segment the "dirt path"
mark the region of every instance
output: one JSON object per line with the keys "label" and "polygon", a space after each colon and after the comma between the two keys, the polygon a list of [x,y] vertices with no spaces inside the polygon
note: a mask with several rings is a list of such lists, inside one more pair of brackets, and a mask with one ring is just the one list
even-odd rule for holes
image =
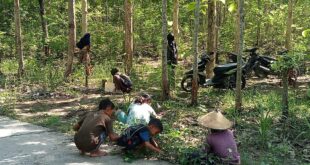
{"label": "dirt path", "polygon": [[[32,164],[37,165],[41,164],[48,165],[52,164],[63,165],[63,164],[70,165],[76,165],[80,164],[87,165],[119,165],[126,164],[120,156],[116,155],[111,155],[103,157],[95,158],[91,158],[87,156],[81,156],[72,141],[72,137],[67,136],[63,134],[52,131],[46,128],[10,119],[6,117],[0,116],[0,144],[1,148],[0,153],[0,164],[12,165],[15,164],[21,165],[22,164]],[[134,164],[149,165],[164,165],[169,163],[161,161],[143,160],[138,160],[134,162]],[[110,153],[112,152],[106,144],[105,146],[101,147],[105,149]]]}

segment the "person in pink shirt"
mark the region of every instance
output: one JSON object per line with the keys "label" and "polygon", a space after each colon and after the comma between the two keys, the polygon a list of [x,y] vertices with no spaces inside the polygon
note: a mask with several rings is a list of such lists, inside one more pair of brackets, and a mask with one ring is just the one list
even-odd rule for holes
{"label": "person in pink shirt", "polygon": [[189,158],[189,163],[194,164],[224,164],[233,165],[240,164],[240,156],[238,152],[236,142],[234,138],[233,133],[230,129],[233,123],[223,116],[221,112],[217,111],[213,111],[203,116],[198,118],[199,124],[206,127],[210,129],[210,134],[207,135],[205,144],[202,150],[198,153],[193,153]]}

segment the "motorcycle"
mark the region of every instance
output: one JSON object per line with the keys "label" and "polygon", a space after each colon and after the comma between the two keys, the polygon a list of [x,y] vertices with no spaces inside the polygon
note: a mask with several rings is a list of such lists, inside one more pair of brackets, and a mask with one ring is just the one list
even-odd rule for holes
{"label": "motorcycle", "polygon": [[[271,66],[275,61],[276,63],[276,59],[266,56],[259,55],[257,52],[258,48],[253,48],[243,51],[245,52],[249,52],[250,57],[249,58],[246,67],[246,72],[247,76],[250,76],[253,70],[255,75],[256,76],[260,78],[264,78],[271,74],[274,75],[276,74],[273,70]],[[286,52],[281,52],[284,53]]]}
{"label": "motorcycle", "polygon": [[[231,63],[217,66],[213,69],[214,75],[211,79],[207,79],[206,76],[205,72],[207,64],[210,60],[210,56],[208,56],[213,54],[213,52],[212,52],[208,54],[206,53],[202,55],[199,63],[198,64],[198,82],[199,86],[204,87],[208,87],[212,86],[215,88],[227,89],[231,89],[236,87],[236,81],[237,63]],[[193,69],[187,71],[181,82],[181,88],[185,91],[189,93],[192,89]],[[246,83],[245,76],[242,76],[241,81],[242,79],[242,83],[241,85],[242,89],[245,87]],[[244,69],[242,69],[243,71],[244,73]]]}

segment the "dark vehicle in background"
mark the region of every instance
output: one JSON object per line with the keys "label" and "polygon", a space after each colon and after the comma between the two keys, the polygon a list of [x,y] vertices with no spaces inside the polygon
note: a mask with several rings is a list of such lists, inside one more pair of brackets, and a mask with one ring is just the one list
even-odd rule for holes
{"label": "dark vehicle in background", "polygon": [[[211,79],[207,79],[206,76],[206,72],[205,74],[207,64],[210,60],[210,56],[213,52],[209,53],[204,53],[201,57],[200,61],[198,64],[198,82],[199,86],[203,87],[207,87],[212,86],[215,88],[227,89],[231,89],[236,87],[236,81],[237,63],[231,63],[217,66],[213,69],[214,75]],[[181,82],[181,88],[185,91],[190,92],[192,89],[193,69],[187,71]],[[242,89],[245,87],[246,83],[245,76],[242,76]],[[243,71],[244,73],[244,68]]]}
{"label": "dark vehicle in background", "polygon": [[[274,75],[276,74],[271,65],[275,62],[276,62],[276,59],[266,56],[259,55],[257,52],[258,48],[250,48],[252,49],[247,49],[243,52],[249,52],[249,58],[247,62],[247,64],[245,68],[247,75],[248,76],[250,76],[252,72],[253,71],[255,75],[256,76],[260,78],[265,78],[269,75]],[[281,52],[280,54],[286,53],[288,51],[283,51],[285,52]]]}

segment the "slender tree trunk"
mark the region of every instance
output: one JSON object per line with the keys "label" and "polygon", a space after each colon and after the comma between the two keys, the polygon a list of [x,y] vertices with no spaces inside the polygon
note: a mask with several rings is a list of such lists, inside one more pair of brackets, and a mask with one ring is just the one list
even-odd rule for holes
{"label": "slender tree trunk", "polygon": [[[87,0],[82,0],[82,34],[84,35],[86,35],[84,34],[88,32],[88,24],[87,20],[88,8],[88,4]],[[85,75],[85,87],[88,88],[88,81],[90,74],[90,58],[89,53],[87,48],[86,50],[82,51],[84,58],[85,57],[84,61]]]}
{"label": "slender tree trunk", "polygon": [[292,36],[291,38],[292,34],[291,36],[292,31],[293,15],[293,3],[292,1],[294,0],[289,0],[288,3],[288,13],[287,22],[286,35],[285,46],[287,50],[291,50],[291,40]]}
{"label": "slender tree trunk", "polygon": [[125,61],[126,66],[125,70],[126,74],[130,75],[131,73],[133,62],[133,19],[132,17],[133,13],[133,9],[132,0],[125,0],[125,47],[126,59],[126,63]]}
{"label": "slender tree trunk", "polygon": [[[271,25],[269,21],[265,22],[264,23],[264,32],[261,37],[261,42],[262,40],[261,45],[263,45],[264,43],[268,43],[269,42],[269,38],[268,37],[270,33]],[[270,5],[268,1],[265,1],[264,6],[264,14],[266,17],[269,13],[270,7]]]}
{"label": "slender tree trunk", "polygon": [[208,32],[207,47],[207,51],[210,52],[214,52],[214,54],[210,56],[210,61],[207,66],[206,70],[207,78],[209,78],[213,77],[213,70],[215,66],[216,48],[216,44],[215,40],[216,36],[216,1],[214,0],[208,0]]}
{"label": "slender tree trunk", "polygon": [[179,25],[178,21],[179,17],[179,0],[174,0],[174,4],[173,15],[173,31],[176,43],[179,43]]}
{"label": "slender tree trunk", "polygon": [[170,95],[168,78],[167,61],[167,0],[162,0],[162,89],[162,99],[165,100],[169,99]]}
{"label": "slender tree trunk", "polygon": [[238,53],[237,62],[237,75],[236,92],[236,98],[235,103],[236,101],[235,108],[237,110],[241,110],[242,106],[242,99],[241,86],[242,68],[242,57],[243,43],[244,25],[244,15],[243,10],[244,4],[244,0],[239,0],[238,9],[238,16],[240,16],[236,19],[240,20],[237,22],[241,23],[239,25],[238,31],[239,37]]}
{"label": "slender tree trunk", "polygon": [[49,56],[50,53],[48,41],[48,29],[47,22],[45,16],[46,18],[45,2],[45,0],[39,0],[40,12],[41,21],[42,31],[43,33],[42,40],[45,56]]}
{"label": "slender tree trunk", "polygon": [[87,0],[82,0],[82,33],[83,35],[88,32],[88,28],[87,30],[88,26],[87,16],[88,12],[88,4]]}
{"label": "slender tree trunk", "polygon": [[283,86],[282,91],[282,119],[284,119],[284,120],[288,118],[289,114],[289,110],[288,93],[288,75],[287,77],[288,70],[286,69],[282,71],[282,82]]}
{"label": "slender tree trunk", "polygon": [[198,38],[199,24],[200,0],[196,0],[195,17],[194,31],[193,48],[194,59],[192,60],[194,61],[193,66],[193,72],[192,89],[192,97],[191,104],[193,105],[197,105],[198,103]]}
{"label": "slender tree trunk", "polygon": [[[283,119],[287,119],[289,115],[289,110],[288,93],[288,70],[286,69],[282,71],[282,82],[283,86],[282,91],[282,111]],[[287,21],[286,36],[285,45],[286,49],[291,51],[292,48],[291,43],[292,24],[293,22],[293,0],[289,0],[288,3],[288,14]]]}
{"label": "slender tree trunk", "polygon": [[[239,52],[239,48],[241,47],[239,47],[241,39],[240,38],[240,32],[241,34],[240,29],[240,22],[241,24],[240,19],[239,7],[238,10],[235,15],[235,28],[236,30],[235,35],[234,48],[234,52],[238,53]],[[238,4],[239,2],[239,0],[238,0]]]}
{"label": "slender tree trunk", "polygon": [[[219,41],[219,37],[221,22],[221,12],[222,2],[217,2],[216,5],[216,18],[215,33],[215,47],[217,51],[217,47],[218,48],[220,43]],[[217,53],[216,56],[215,63],[218,64],[219,64],[219,57]]]}
{"label": "slender tree trunk", "polygon": [[261,14],[261,0],[257,0],[258,10],[258,14],[257,29],[256,44],[259,48],[261,45],[261,19],[262,21],[261,17],[262,19]]}
{"label": "slender tree trunk", "polygon": [[76,40],[76,30],[75,13],[75,0],[69,0],[68,3],[69,3],[68,6],[69,24],[69,28],[68,45],[68,56],[66,70],[64,76],[65,79],[67,79],[72,72],[73,59],[75,46]]}
{"label": "slender tree trunk", "polygon": [[23,76],[24,72],[24,64],[23,47],[22,43],[21,28],[20,11],[20,5],[19,0],[14,0],[14,10],[15,28],[15,39],[16,53],[18,54],[19,58],[19,65],[18,74],[20,78]]}

